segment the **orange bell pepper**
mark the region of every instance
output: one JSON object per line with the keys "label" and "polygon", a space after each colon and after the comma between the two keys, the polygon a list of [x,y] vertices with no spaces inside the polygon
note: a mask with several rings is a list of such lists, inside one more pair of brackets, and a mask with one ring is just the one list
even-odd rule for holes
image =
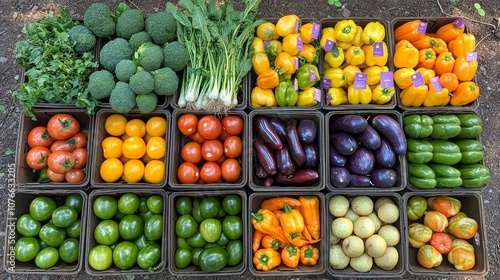
{"label": "orange bell pepper", "polygon": [[280,253],[272,249],[259,249],[254,255],[253,259],[253,263],[255,266],[256,270],[268,271],[280,265],[281,263],[281,258]]}
{"label": "orange bell pepper", "polygon": [[437,57],[435,62],[434,69],[436,75],[440,76],[446,73],[450,73],[454,70],[453,69],[455,62],[455,60],[451,52],[443,52]]}
{"label": "orange bell pepper", "polygon": [[461,106],[466,105],[472,102],[478,98],[480,91],[479,86],[478,86],[473,82],[463,82],[459,84],[457,88],[453,93],[450,104],[454,106]]}
{"label": "orange bell pepper", "polygon": [[454,67],[452,72],[457,76],[458,80],[462,82],[465,81],[471,81],[474,77],[476,73],[478,67],[478,63],[477,60],[473,61],[467,61],[466,56],[464,55],[460,55],[462,56],[457,57],[455,61]]}
{"label": "orange bell pepper", "polygon": [[291,244],[289,244],[282,249],[281,255],[281,259],[284,265],[291,268],[295,268],[298,266],[300,259],[300,249],[297,247]]}
{"label": "orange bell pepper", "polygon": [[457,38],[453,40],[448,43],[448,49],[451,51],[455,58],[456,58],[460,56],[465,55],[469,52],[470,52],[474,51],[476,42],[474,35],[462,33]]}
{"label": "orange bell pepper", "polygon": [[465,26],[462,19],[458,19],[450,23],[444,25],[439,28],[436,33],[436,36],[442,39],[447,43],[457,38],[460,34],[464,33],[465,27]]}
{"label": "orange bell pepper", "polygon": [[285,79],[290,79],[292,75],[296,72],[297,68],[295,66],[295,57],[286,52],[282,52],[280,53],[279,53],[274,62],[274,66],[281,72],[283,73],[283,77],[287,78]]}
{"label": "orange bell pepper", "polygon": [[285,203],[284,206],[284,214],[280,216],[279,220],[282,227],[285,235],[287,239],[292,240],[298,237],[300,233],[304,230],[305,225],[303,216],[298,210],[292,209],[289,205]]}
{"label": "orange bell pepper", "polygon": [[319,250],[311,245],[307,245],[300,248],[300,262],[304,265],[312,266],[316,265],[317,262],[319,258]]}
{"label": "orange bell pepper", "polygon": [[255,229],[265,234],[268,234],[278,239],[282,244],[288,244],[288,242],[279,221],[272,211],[265,209],[259,209],[257,213],[251,213],[251,222]]}
{"label": "orange bell pepper", "polygon": [[418,64],[419,60],[419,52],[410,42],[406,40],[402,40],[397,44],[395,48],[394,59],[394,67],[401,68],[405,67],[410,68],[414,68]]}
{"label": "orange bell pepper", "polygon": [[430,43],[431,47],[438,55],[444,52],[448,52],[449,51],[447,45],[447,44],[444,40],[440,38],[436,38],[432,37]]}
{"label": "orange bell pepper", "polygon": [[308,44],[312,42],[316,39],[318,39],[317,35],[319,35],[320,24],[315,24],[310,22],[310,23],[303,24],[299,29],[299,32],[302,39],[304,43]]}
{"label": "orange bell pepper", "polygon": [[[436,85],[431,81],[429,84],[429,89],[427,93],[423,102],[423,105],[426,107],[441,106],[445,106],[449,103],[450,99],[450,94],[448,89],[444,87],[443,87],[439,90],[440,91],[436,90]],[[438,77],[433,78],[433,79],[438,79],[433,81],[439,84],[439,81]]]}
{"label": "orange bell pepper", "polygon": [[263,89],[273,89],[278,86],[280,80],[279,75],[279,74],[276,70],[269,68],[268,69],[259,74],[257,78],[257,86]]}
{"label": "orange bell pepper", "polygon": [[434,70],[425,68],[419,68],[415,71],[421,73],[425,84],[429,84],[431,78],[434,78],[436,76]]}
{"label": "orange bell pepper", "polygon": [[426,35],[417,31],[422,21],[418,20],[413,20],[407,22],[400,26],[395,29],[394,34],[394,38],[396,42],[397,43],[403,40],[407,40],[410,42],[416,42],[421,38]]}
{"label": "orange bell pepper", "polygon": [[430,36],[426,35],[424,35],[418,40],[414,42],[412,42],[413,46],[414,46],[419,50],[430,48],[431,48],[431,42],[432,38]]}
{"label": "orange bell pepper", "polygon": [[320,203],[318,197],[310,195],[312,196],[299,196],[299,200],[301,204],[300,210],[303,216],[305,225],[306,228],[314,239],[319,239],[320,237],[321,220],[320,211]]}
{"label": "orange bell pepper", "polygon": [[407,88],[402,90],[400,94],[401,103],[403,106],[410,107],[417,107],[421,106],[425,98],[428,91],[428,86],[425,84],[416,87],[413,85]]}
{"label": "orange bell pepper", "polygon": [[394,72],[394,80],[400,89],[404,89],[410,87],[412,84],[411,75],[415,74],[415,70],[412,68],[401,68]]}
{"label": "orange bell pepper", "polygon": [[436,59],[436,53],[431,49],[433,48],[428,48],[424,49],[419,50],[419,62],[416,67],[419,68],[425,68],[430,69],[434,68],[434,66]]}
{"label": "orange bell pepper", "polygon": [[453,73],[445,73],[440,76],[440,82],[442,86],[446,88],[451,92],[455,91],[457,88],[459,84],[459,82],[457,76]]}
{"label": "orange bell pepper", "polygon": [[282,243],[276,238],[270,235],[264,235],[262,238],[261,243],[262,247],[266,249],[270,248],[274,250],[278,250],[278,248],[283,247],[284,247],[284,244],[280,244]]}

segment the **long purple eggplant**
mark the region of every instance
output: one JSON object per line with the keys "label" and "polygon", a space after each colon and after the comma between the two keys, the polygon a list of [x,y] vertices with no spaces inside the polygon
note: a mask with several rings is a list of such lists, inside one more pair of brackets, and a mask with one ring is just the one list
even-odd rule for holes
{"label": "long purple eggplant", "polygon": [[287,138],[288,143],[291,154],[293,159],[298,166],[302,166],[305,162],[306,160],[306,156],[304,150],[300,141],[297,128],[298,124],[298,120],[291,118],[293,119],[288,120],[286,128]]}
{"label": "long purple eggplant", "polygon": [[254,121],[254,126],[257,132],[259,138],[273,149],[278,150],[282,148],[283,144],[279,136],[274,128],[269,121],[267,117],[263,116],[255,116]]}
{"label": "long purple eggplant", "polygon": [[313,182],[319,178],[319,173],[312,169],[300,169],[290,176],[286,176],[278,174],[273,177],[275,186],[276,185],[305,185],[313,183]]}
{"label": "long purple eggplant", "polygon": [[273,175],[277,173],[277,169],[275,160],[272,152],[270,148],[262,141],[258,138],[256,139],[255,139],[253,143],[254,151],[260,164],[261,164],[264,169],[269,175]]}

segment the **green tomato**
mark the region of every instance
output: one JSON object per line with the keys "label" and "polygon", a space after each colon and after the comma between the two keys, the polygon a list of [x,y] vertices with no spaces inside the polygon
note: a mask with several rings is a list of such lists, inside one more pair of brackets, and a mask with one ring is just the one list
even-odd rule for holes
{"label": "green tomato", "polygon": [[243,233],[243,224],[241,218],[238,216],[228,216],[223,220],[222,225],[222,230],[227,237],[232,240],[238,239],[242,237]]}
{"label": "green tomato", "polygon": [[207,241],[205,240],[199,230],[198,232],[197,230],[196,234],[186,240],[187,243],[191,246],[197,248],[205,246],[207,243]]}
{"label": "green tomato", "polygon": [[56,226],[52,223],[48,223],[44,225],[43,225],[39,233],[39,237],[50,246],[53,247],[57,247],[64,241],[66,237],[66,233],[65,229],[60,228]]}
{"label": "green tomato", "polygon": [[143,234],[144,228],[144,224],[140,216],[136,215],[127,215],[121,219],[118,227],[120,235],[124,240],[133,240],[137,238],[142,234]]}
{"label": "green tomato", "polygon": [[187,267],[191,264],[192,258],[192,254],[190,250],[188,249],[177,249],[175,253],[174,262],[176,267],[180,269],[186,268]]}
{"label": "green tomato", "polygon": [[65,228],[71,225],[76,221],[78,217],[78,213],[77,212],[74,208],[67,206],[60,206],[53,211],[52,216],[52,222],[55,226]]}
{"label": "green tomato", "polygon": [[139,251],[136,245],[129,241],[124,241],[117,244],[113,251],[113,261],[116,266],[120,269],[128,269],[134,266],[136,262]]}
{"label": "green tomato", "polygon": [[216,272],[222,269],[227,265],[228,261],[228,256],[227,251],[220,247],[210,247],[212,248],[207,248],[202,251],[199,257],[199,265],[202,270],[206,272]]}
{"label": "green tomato", "polygon": [[158,244],[154,243],[148,244],[145,248],[140,251],[137,257],[137,264],[143,269],[147,270],[154,267],[157,264],[161,257],[161,248]]}
{"label": "green tomato", "polygon": [[40,251],[40,245],[37,239],[33,237],[22,237],[16,242],[15,247],[15,256],[16,260],[22,262],[26,262],[30,261],[35,258]]}
{"label": "green tomato", "polygon": [[52,216],[52,212],[56,209],[56,205],[55,201],[51,198],[47,197],[37,197],[31,201],[29,208],[30,215],[36,220],[39,221],[45,221],[49,220]]}
{"label": "green tomato", "polygon": [[188,238],[194,235],[198,230],[199,226],[196,220],[191,215],[187,214],[186,214],[179,217],[178,218],[176,222],[175,231],[177,237],[186,238]]}
{"label": "green tomato", "polygon": [[242,262],[243,256],[243,245],[241,240],[232,240],[227,244],[226,249],[228,256],[228,264],[229,266],[233,266],[237,265]]}
{"label": "green tomato", "polygon": [[219,239],[222,232],[222,226],[220,221],[216,219],[212,218],[208,218],[208,219],[203,220],[200,225],[199,230],[201,234],[206,241],[210,243],[216,242]]}
{"label": "green tomato", "polygon": [[18,218],[18,219],[16,223],[16,228],[19,233],[24,236],[28,237],[32,237],[37,236],[41,228],[41,223],[35,219],[29,214],[25,214]]}
{"label": "green tomato", "polygon": [[201,201],[201,199],[197,198],[193,201],[192,215],[196,222],[200,223],[202,222],[204,218],[201,215],[200,207]]}
{"label": "green tomato", "polygon": [[79,194],[70,194],[65,200],[65,201],[64,205],[67,206],[74,208],[79,214],[81,213],[83,205],[83,197]]}
{"label": "green tomato", "polygon": [[221,208],[221,204],[217,197],[208,197],[203,199],[202,200],[199,207],[201,216],[206,219],[207,218],[215,218],[218,214]]}
{"label": "green tomato", "polygon": [[57,264],[57,263],[59,259],[59,253],[57,249],[53,247],[47,247],[39,252],[35,258],[35,262],[36,266],[42,269],[47,269],[52,267]]}
{"label": "green tomato", "polygon": [[79,256],[79,242],[77,239],[73,238],[68,238],[60,245],[58,250],[59,252],[59,256],[61,260],[67,263],[73,263],[77,261]]}
{"label": "green tomato", "polygon": [[193,206],[193,204],[191,198],[187,196],[182,196],[178,198],[177,199],[175,203],[175,208],[177,212],[179,215],[190,214],[192,210]]}
{"label": "green tomato", "polygon": [[240,213],[242,209],[242,201],[241,196],[234,194],[229,194],[224,197],[222,201],[222,207],[227,214],[230,215],[236,215]]}
{"label": "green tomato", "polygon": [[191,263],[196,266],[199,266],[199,257],[201,253],[205,249],[201,248],[194,248],[191,250],[192,258]]}
{"label": "green tomato", "polygon": [[221,246],[226,246],[230,241],[230,239],[223,233],[225,232],[222,232],[219,239],[216,241],[216,245],[217,244]]}
{"label": "green tomato", "polygon": [[145,223],[144,228],[144,233],[147,239],[151,241],[155,241],[161,238],[162,237],[163,229],[163,216],[158,214],[154,214],[153,216],[148,219]]}

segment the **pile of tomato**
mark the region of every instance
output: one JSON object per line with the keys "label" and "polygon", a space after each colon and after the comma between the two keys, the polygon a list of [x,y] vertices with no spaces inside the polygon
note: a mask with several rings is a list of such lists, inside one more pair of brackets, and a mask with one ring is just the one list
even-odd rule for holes
{"label": "pile of tomato", "polygon": [[80,130],[80,123],[76,118],[68,114],[56,114],[49,119],[46,126],[37,126],[30,130],[27,138],[27,142],[30,148],[26,156],[26,161],[29,167],[39,172],[38,183],[52,182],[56,183],[65,181],[69,183],[80,183],[84,181],[86,175],[84,169],[87,162],[87,130]]}
{"label": "pile of tomato", "polygon": [[183,146],[181,150],[182,163],[178,167],[177,174],[178,180],[183,184],[192,184],[203,183],[207,184],[225,182],[229,183],[238,181],[241,173],[241,157],[243,150],[243,143],[241,137],[244,126],[244,121],[240,116],[234,115],[228,115],[220,119],[212,115],[198,116],[189,113],[180,116],[177,122],[178,130],[185,136],[189,137],[190,141]]}
{"label": "pile of tomato", "polygon": [[143,181],[153,184],[159,184],[164,180],[165,172],[165,166],[164,159],[166,152],[166,141],[167,121],[164,117],[156,116],[149,118],[146,122],[138,118],[134,118],[129,120],[124,116],[120,114],[112,114],[105,119],[105,130],[107,134],[101,143],[102,152],[105,159],[100,166],[100,176],[106,182],[111,183],[116,182],[120,179],[127,183],[137,183]]}

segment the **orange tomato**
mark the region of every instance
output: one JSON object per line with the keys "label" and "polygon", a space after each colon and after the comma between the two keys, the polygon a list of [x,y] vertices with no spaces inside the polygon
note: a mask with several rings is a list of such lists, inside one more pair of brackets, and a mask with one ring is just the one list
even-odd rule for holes
{"label": "orange tomato", "polygon": [[152,136],[160,136],[164,137],[166,134],[167,127],[167,123],[166,119],[158,116],[157,117],[153,117],[149,119],[146,123],[146,133]]}
{"label": "orange tomato", "polygon": [[123,169],[123,175],[122,177],[125,182],[130,183],[136,183],[140,181],[143,177],[145,168],[144,164],[141,160],[135,159],[131,159],[124,164]]}
{"label": "orange tomato", "polygon": [[144,172],[144,181],[145,181],[152,184],[157,184],[161,183],[164,179],[165,173],[165,165],[164,161],[156,160],[152,160],[146,164]]}
{"label": "orange tomato", "polygon": [[141,137],[135,136],[131,136],[124,141],[122,147],[122,152],[124,156],[130,159],[140,159],[146,152],[146,145],[144,141]]}
{"label": "orange tomato", "polygon": [[166,142],[164,138],[157,136],[156,136],[149,138],[151,139],[147,142],[146,151],[146,152],[149,157],[153,159],[157,159],[161,158],[165,156],[166,150]]}
{"label": "orange tomato", "polygon": [[109,158],[120,158],[122,155],[122,147],[123,143],[121,139],[113,136],[111,136],[104,139],[101,144],[103,150],[103,154],[104,158],[108,159]]}
{"label": "orange tomato", "polygon": [[113,136],[120,136],[125,133],[125,127],[127,123],[127,119],[122,115],[118,114],[113,114],[106,118],[105,123],[105,131],[109,134]]}
{"label": "orange tomato", "polygon": [[137,119],[133,119],[129,121],[128,121],[125,127],[125,131],[127,135],[132,136],[144,137],[146,133],[146,125],[143,120]]}
{"label": "orange tomato", "polygon": [[101,164],[100,171],[101,178],[106,182],[111,183],[117,181],[122,176],[123,170],[123,164],[119,159],[113,158],[109,158],[111,159],[107,159]]}

